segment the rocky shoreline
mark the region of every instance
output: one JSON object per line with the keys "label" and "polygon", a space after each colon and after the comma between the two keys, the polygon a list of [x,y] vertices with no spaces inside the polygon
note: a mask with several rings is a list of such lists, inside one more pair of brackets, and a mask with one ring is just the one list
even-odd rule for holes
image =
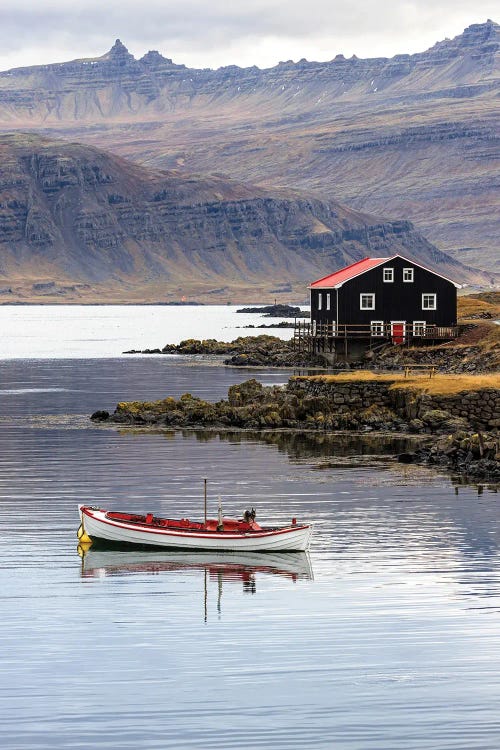
{"label": "rocky shoreline", "polygon": [[325,362],[321,357],[294,349],[293,342],[283,340],[275,336],[262,334],[257,336],[242,336],[230,342],[221,342],[214,339],[199,340],[195,339],[189,339],[182,341],[178,344],[168,344],[161,348],[141,350],[129,350],[123,354],[149,354],[153,355],[162,354],[197,355],[218,356],[227,355],[222,364],[243,367],[314,367],[325,368]]}
{"label": "rocky shoreline", "polygon": [[498,429],[500,425],[500,390],[493,388],[484,388],[472,393],[434,397],[424,392],[397,386],[397,380],[353,380],[333,384],[323,378],[290,378],[286,386],[264,386],[254,379],[229,387],[227,399],[211,403],[186,392],[178,400],[170,397],[154,402],[123,402],[118,404],[113,414],[99,410],[90,417],[94,421],[129,426],[161,428],[222,429],[313,431],[328,433],[336,431],[398,433],[428,436],[432,445],[406,455],[405,461],[442,466],[471,476],[500,479],[500,455]]}
{"label": "rocky shoreline", "polygon": [[406,453],[398,455],[398,460],[403,463],[416,463],[439,467],[477,479],[487,479],[494,482],[500,482],[500,447],[498,434],[460,431],[451,435],[445,435],[436,440],[433,445],[418,448],[414,453]]}
{"label": "rocky shoreline", "polygon": [[[475,339],[476,328],[469,325],[458,341],[433,346],[405,347],[388,344],[378,351],[367,351],[362,361],[350,363],[339,361],[334,364],[334,370],[353,370],[369,368],[375,371],[400,370],[407,366],[418,365],[432,366],[443,372],[454,373],[467,373],[496,372],[500,367],[500,349],[497,343],[489,348]],[[245,367],[294,367],[305,368],[318,367],[324,369],[328,366],[322,357],[297,348],[293,339],[289,341],[267,334],[260,334],[256,336],[242,336],[230,342],[223,342],[212,339],[188,339],[176,344],[168,344],[161,348],[125,351],[124,354],[143,354],[160,355],[171,354],[188,355],[227,356],[223,361],[225,365]],[[290,327],[286,322],[271,324],[266,327]]]}
{"label": "rocky shoreline", "polygon": [[375,356],[367,356],[366,360],[372,368],[390,370],[414,365],[434,367],[440,371],[450,373],[470,373],[493,372],[498,371],[500,364],[500,355],[498,347],[486,349],[479,344],[451,344],[447,343],[436,346],[417,347],[403,348],[389,345]]}

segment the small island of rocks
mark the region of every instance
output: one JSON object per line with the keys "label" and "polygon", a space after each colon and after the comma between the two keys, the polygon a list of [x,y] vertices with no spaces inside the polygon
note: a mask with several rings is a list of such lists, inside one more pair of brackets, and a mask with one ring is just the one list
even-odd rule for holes
{"label": "small island of rocks", "polygon": [[153,402],[123,402],[118,404],[114,413],[96,411],[91,418],[94,422],[157,428],[321,431],[325,432],[344,431],[378,432],[382,434],[406,433],[419,435],[430,439],[430,443],[411,454],[405,454],[401,461],[434,464],[467,474],[500,480],[500,454],[497,429],[500,425],[500,391],[496,376],[454,376],[439,375],[431,379],[421,376],[405,379],[400,375],[377,375],[368,371],[336,375],[292,377],[285,386],[265,386],[254,379],[229,387],[227,399],[212,403],[187,393],[176,399],[169,397]]}
{"label": "small island of rocks", "polygon": [[238,313],[250,313],[261,314],[265,317],[296,318],[310,318],[310,312],[302,311],[300,307],[283,304],[275,304],[271,305],[258,307],[247,307],[235,310]]}

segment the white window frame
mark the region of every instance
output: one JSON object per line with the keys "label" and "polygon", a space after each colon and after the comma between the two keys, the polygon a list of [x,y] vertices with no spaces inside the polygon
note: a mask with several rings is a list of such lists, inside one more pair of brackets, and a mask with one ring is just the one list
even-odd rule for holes
{"label": "white window frame", "polygon": [[318,311],[322,310],[322,292],[319,292],[318,295]]}
{"label": "white window frame", "polygon": [[[437,309],[437,293],[422,293],[422,310],[427,310],[431,311]],[[432,304],[429,299],[429,304],[424,304],[425,298],[433,298]]]}
{"label": "white window frame", "polygon": [[[360,293],[360,310],[375,310],[375,293]],[[371,304],[364,305],[363,302],[363,297],[367,298],[371,298],[370,301]]]}
{"label": "white window frame", "polygon": [[370,323],[370,333],[372,337],[384,337],[384,321],[378,320],[371,320]]}
{"label": "white window frame", "polygon": [[[413,283],[414,281],[414,270],[415,269],[406,267],[404,268],[403,269],[403,283]],[[408,274],[409,278],[405,278]]]}
{"label": "white window frame", "polygon": [[421,337],[425,336],[427,322],[419,320],[413,320],[412,332],[413,336]]}
{"label": "white window frame", "polygon": [[[393,283],[394,281],[394,268],[392,267],[388,267],[383,269],[383,282],[386,283]],[[386,277],[387,274],[387,279]]]}
{"label": "white window frame", "polygon": [[331,307],[331,295],[330,293],[326,293],[326,310],[329,311],[330,311]]}

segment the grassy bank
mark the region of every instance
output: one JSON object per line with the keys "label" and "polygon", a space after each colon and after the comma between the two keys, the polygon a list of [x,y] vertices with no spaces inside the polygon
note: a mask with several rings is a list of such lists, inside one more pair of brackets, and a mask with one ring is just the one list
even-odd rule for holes
{"label": "grassy bank", "polygon": [[457,311],[459,322],[469,319],[474,319],[477,315],[487,314],[496,319],[500,318],[500,292],[492,291],[458,297],[458,309]]}
{"label": "grassy bank", "polygon": [[405,378],[403,373],[389,374],[379,374],[366,370],[359,370],[352,372],[348,372],[331,375],[300,376],[297,380],[308,380],[328,383],[345,382],[349,383],[364,382],[385,382],[390,383],[390,389],[399,388],[417,389],[432,395],[448,395],[478,391],[487,388],[500,388],[500,376],[496,374],[466,375],[436,374],[432,378],[427,374],[413,374]]}

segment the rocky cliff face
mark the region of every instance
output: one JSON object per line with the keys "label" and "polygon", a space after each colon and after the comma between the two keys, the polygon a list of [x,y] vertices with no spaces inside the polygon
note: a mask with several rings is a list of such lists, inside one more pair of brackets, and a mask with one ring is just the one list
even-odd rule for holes
{"label": "rocky cliff face", "polygon": [[9,289],[29,284],[32,295],[50,296],[69,292],[77,295],[85,284],[121,289],[117,296],[123,299],[128,293],[123,290],[149,288],[146,300],[161,289],[161,299],[184,288],[204,294],[215,290],[227,298],[231,290],[245,283],[249,289],[270,291],[281,283],[291,284],[302,298],[308,281],[367,255],[379,255],[401,252],[457,278],[476,276],[433,247],[406,222],[386,222],[307,195],[266,190],[217,178],[195,178],[172,172],[154,172],[91,147],[18,134],[0,136],[0,238],[1,258],[0,273]]}
{"label": "rocky cliff face", "polygon": [[0,74],[0,129],[36,129],[104,147],[150,167],[223,174],[267,186],[279,185],[317,192],[322,198],[339,199],[359,210],[413,221],[431,240],[463,262],[491,270],[498,269],[499,202],[498,179],[498,118],[500,26],[492,21],[471,26],[462,34],[418,54],[364,60],[339,56],[328,62],[284,62],[268,70],[230,66],[216,70],[191,70],[153,51],[136,61],[119,40],[106,55],[99,58],[13,70]]}

